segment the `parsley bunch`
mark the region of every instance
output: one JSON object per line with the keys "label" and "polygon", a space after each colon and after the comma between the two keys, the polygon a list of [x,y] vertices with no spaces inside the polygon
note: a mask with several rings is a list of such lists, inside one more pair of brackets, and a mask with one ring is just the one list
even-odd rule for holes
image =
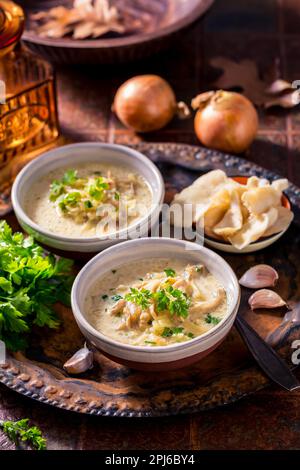
{"label": "parsley bunch", "polygon": [[37,450],[46,450],[46,439],[42,437],[42,433],[36,426],[30,427],[28,419],[22,419],[16,422],[12,421],[0,421],[0,426],[5,434],[7,435],[10,440],[17,444],[21,441],[27,443]]}
{"label": "parsley bunch", "polygon": [[26,237],[20,232],[13,233],[9,225],[4,221],[0,221],[0,339],[4,341],[10,350],[22,350],[27,346],[26,336],[30,331],[33,325],[57,328],[59,321],[53,309],[53,304],[58,301],[70,306],[70,291],[73,280],[72,269],[73,261],[62,258],[56,258],[53,254],[45,255],[43,249],[36,243],[32,237]]}

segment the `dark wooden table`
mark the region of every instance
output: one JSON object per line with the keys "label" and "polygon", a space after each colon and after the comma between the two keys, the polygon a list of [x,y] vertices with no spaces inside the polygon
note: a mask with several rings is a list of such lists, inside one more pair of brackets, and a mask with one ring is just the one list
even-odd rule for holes
{"label": "dark wooden table", "polygon": [[[212,74],[208,62],[211,57],[221,55],[235,59],[253,58],[263,72],[279,57],[282,77],[289,80],[300,79],[300,0],[216,0],[216,4],[201,23],[191,31],[169,52],[141,63],[121,67],[67,68],[58,68],[59,115],[63,133],[76,139],[97,140],[129,144],[143,139],[124,129],[116,120],[109,110],[115,90],[127,77],[143,73],[157,73],[168,79],[176,91],[178,98],[189,101],[197,92],[208,89]],[[0,386],[0,419],[17,419],[28,417],[42,429],[48,440],[48,449],[194,449],[300,449],[300,392],[287,393],[274,386],[232,405],[204,413],[171,418],[147,419],[115,419],[88,417],[62,411],[37,403]],[[300,186],[300,107],[289,112],[277,110],[261,114],[259,136],[247,154],[247,158],[288,177],[293,182]],[[174,121],[168,128],[146,138],[152,141],[173,141],[197,144],[191,123]],[[0,450],[15,448],[0,433]]]}

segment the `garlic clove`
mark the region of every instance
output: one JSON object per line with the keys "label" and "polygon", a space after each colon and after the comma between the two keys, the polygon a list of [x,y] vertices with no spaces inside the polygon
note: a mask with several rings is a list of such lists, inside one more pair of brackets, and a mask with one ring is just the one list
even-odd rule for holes
{"label": "garlic clove", "polygon": [[260,289],[252,294],[249,299],[248,302],[252,310],[260,308],[276,308],[281,307],[287,305],[285,301],[275,292],[271,290],[267,289]]}
{"label": "garlic clove", "polygon": [[270,266],[265,264],[260,264],[253,267],[246,271],[239,281],[240,284],[245,287],[254,289],[258,289],[266,287],[270,287],[275,285],[279,278],[278,274],[276,270]]}
{"label": "garlic clove", "polygon": [[85,372],[93,367],[93,352],[87,348],[86,344],[85,343],[84,347],[77,351],[63,366],[63,367],[68,373],[73,374],[79,374]]}

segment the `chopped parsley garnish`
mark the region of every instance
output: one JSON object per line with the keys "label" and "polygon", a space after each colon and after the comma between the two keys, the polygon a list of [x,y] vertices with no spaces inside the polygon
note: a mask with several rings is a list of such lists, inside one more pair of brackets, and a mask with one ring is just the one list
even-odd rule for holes
{"label": "chopped parsley garnish", "polygon": [[81,193],[79,192],[73,192],[66,194],[63,199],[59,202],[59,206],[62,211],[67,211],[67,207],[74,207],[80,202],[81,198]]}
{"label": "chopped parsley garnish", "polygon": [[66,192],[65,189],[64,184],[60,181],[56,179],[54,180],[53,180],[50,186],[50,194],[49,198],[51,202],[57,201],[56,200],[57,198]]}
{"label": "chopped parsley garnish", "polygon": [[92,208],[93,206],[92,202],[90,200],[86,200],[85,202],[84,200],[84,207],[88,209]]}
{"label": "chopped parsley garnish", "polygon": [[192,332],[188,332],[187,335],[189,338],[194,338],[194,334]]}
{"label": "chopped parsley garnish", "polygon": [[181,327],[175,327],[171,328],[169,327],[165,327],[161,336],[164,337],[170,337],[174,335],[176,335],[182,333],[184,329]]}
{"label": "chopped parsley garnish", "polygon": [[197,271],[195,272],[199,272],[197,273],[201,272],[202,268],[201,266],[196,266],[195,270]]}
{"label": "chopped parsley garnish", "polygon": [[208,313],[205,318],[205,322],[209,324],[217,325],[221,320],[220,318],[214,316],[209,313]]}
{"label": "chopped parsley garnish", "polygon": [[166,310],[170,312],[171,315],[176,315],[185,318],[188,316],[188,310],[190,305],[190,301],[186,294],[179,289],[177,289],[172,286],[169,286],[164,289],[158,291],[154,293],[154,298],[156,302],[156,306],[158,313]]}
{"label": "chopped parsley garnish", "polygon": [[115,192],[114,197],[115,200],[120,200],[120,193],[119,192]]}
{"label": "chopped parsley garnish", "polygon": [[130,288],[130,293],[125,294],[125,300],[134,303],[139,306],[143,309],[147,309],[150,305],[150,299],[152,298],[152,294],[149,290],[145,289],[137,290],[139,289],[134,288]]}
{"label": "chopped parsley garnish", "polygon": [[50,192],[49,197],[50,201],[55,202],[57,201],[58,205],[63,212],[67,212],[71,208],[78,206],[79,209],[84,211],[93,208],[98,203],[103,201],[107,197],[106,192],[110,187],[109,180],[101,176],[101,173],[96,172],[94,177],[90,178],[87,177],[83,178],[78,177],[77,170],[69,169],[64,174],[62,178],[53,180],[50,186]]}
{"label": "chopped parsley garnish", "polygon": [[165,274],[169,277],[175,277],[176,273],[175,270],[174,270],[171,268],[167,268],[165,269],[164,270]]}
{"label": "chopped parsley garnish", "polygon": [[145,344],[156,345],[156,342],[150,341],[145,340]]}
{"label": "chopped parsley garnish", "polygon": [[76,182],[78,178],[77,177],[77,171],[72,169],[66,171],[62,179],[62,183],[66,185],[71,186]]}
{"label": "chopped parsley garnish", "polygon": [[116,302],[117,301],[121,300],[123,297],[119,294],[115,294],[117,295],[113,295],[111,298],[112,300]]}
{"label": "chopped parsley garnish", "polygon": [[100,297],[104,300],[108,299],[108,295],[106,294],[104,294]]}
{"label": "chopped parsley garnish", "polygon": [[104,191],[100,189],[98,189],[95,185],[91,185],[89,189],[89,195],[97,201],[101,201],[104,197]]}

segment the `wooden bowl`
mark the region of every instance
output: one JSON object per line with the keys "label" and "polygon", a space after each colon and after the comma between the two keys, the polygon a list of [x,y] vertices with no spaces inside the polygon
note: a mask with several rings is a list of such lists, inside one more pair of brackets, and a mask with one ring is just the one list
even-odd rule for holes
{"label": "wooden bowl", "polygon": [[[206,244],[212,248],[225,252],[230,253],[249,253],[258,251],[263,249],[269,246],[275,242],[287,231],[288,227],[285,230],[267,237],[262,237],[255,242],[253,242],[244,248],[240,250],[236,248],[230,243],[224,240],[224,241],[219,238],[214,238],[205,234],[205,240]],[[246,185],[249,176],[234,176],[231,178],[241,184]],[[287,196],[283,194],[281,202],[282,202],[282,206],[291,210],[291,204]]]}
{"label": "wooden bowl", "polygon": [[[50,61],[60,63],[98,63],[115,64],[142,59],[168,48],[174,39],[205,13],[215,0],[161,0],[161,4],[165,4],[165,11],[163,15],[158,15],[150,31],[129,35],[93,39],[75,40],[69,37],[58,39],[40,37],[37,33],[30,29],[30,13],[41,10],[45,10],[58,5],[52,0],[44,1],[41,9],[41,1],[20,1],[27,16],[27,27],[22,37],[28,47],[43,56]],[[68,0],[64,0],[63,4],[68,6],[73,3]],[[147,6],[150,2],[145,0],[145,11],[150,10]]]}

